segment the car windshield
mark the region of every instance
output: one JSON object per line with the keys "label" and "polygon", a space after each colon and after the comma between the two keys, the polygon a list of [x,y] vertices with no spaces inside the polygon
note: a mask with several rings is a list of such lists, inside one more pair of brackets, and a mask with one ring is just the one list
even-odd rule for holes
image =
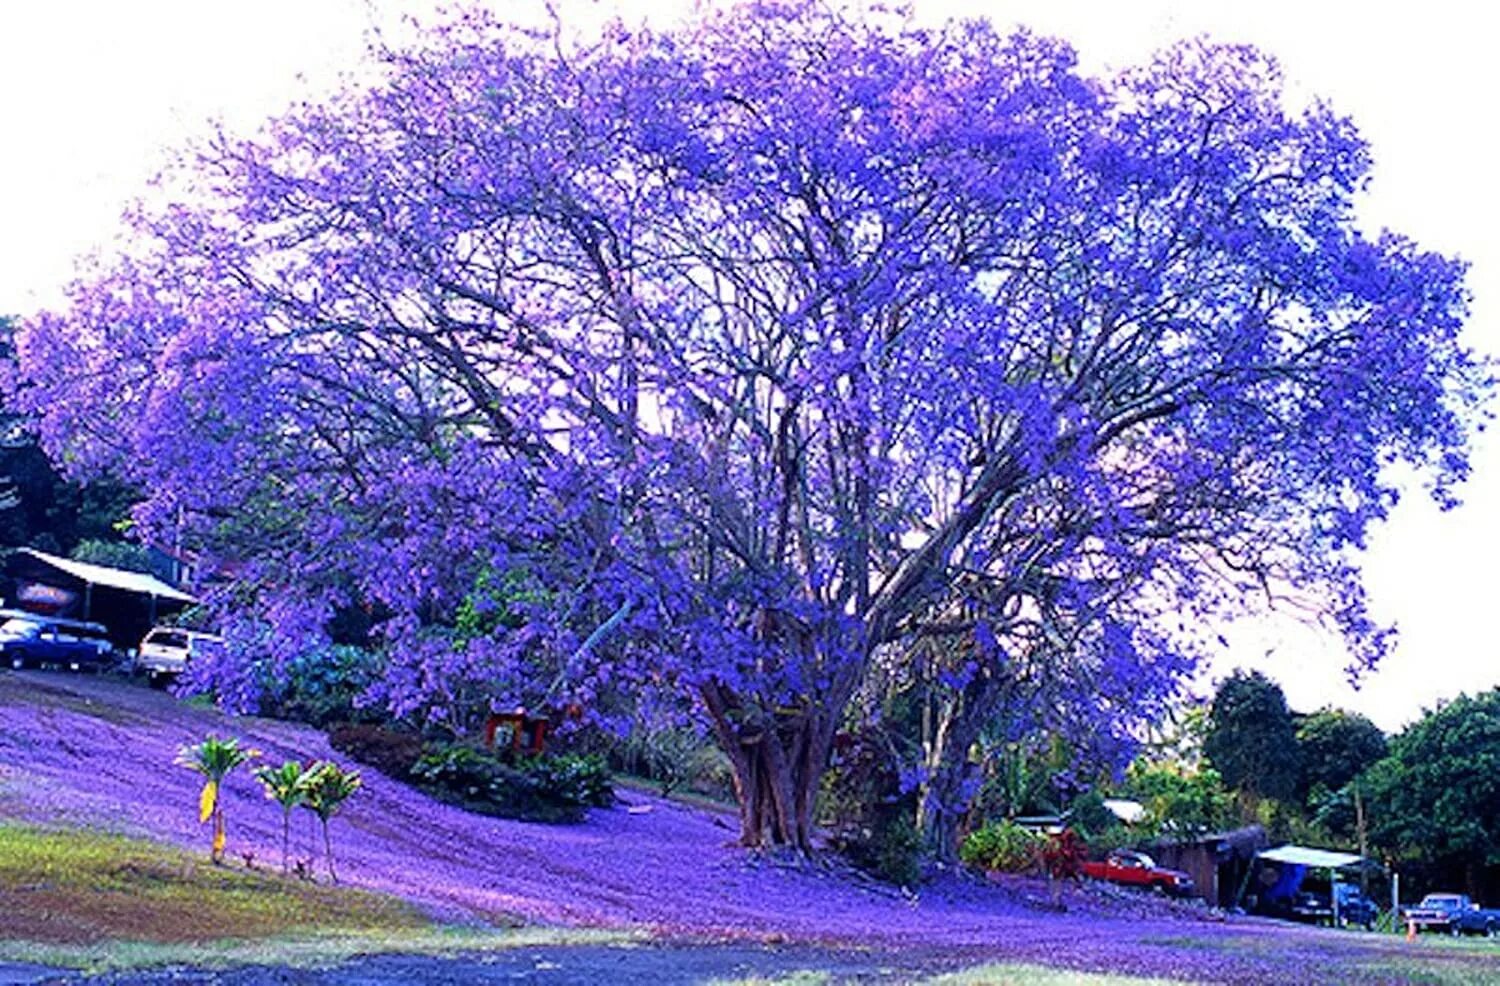
{"label": "car windshield", "polygon": [[40,628],[39,624],[33,621],[19,618],[10,618],[0,625],[0,640],[14,640],[23,639],[35,636]]}
{"label": "car windshield", "polygon": [[185,633],[176,631],[169,631],[158,630],[150,632],[145,643],[161,646],[183,649],[187,649],[188,643]]}
{"label": "car windshield", "polygon": [[1461,899],[1458,895],[1436,894],[1430,894],[1423,898],[1420,906],[1435,907],[1454,907],[1461,905]]}

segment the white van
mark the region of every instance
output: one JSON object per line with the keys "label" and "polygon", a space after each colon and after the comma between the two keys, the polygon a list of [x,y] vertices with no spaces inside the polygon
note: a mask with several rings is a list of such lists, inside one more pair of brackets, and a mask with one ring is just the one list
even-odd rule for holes
{"label": "white van", "polygon": [[181,673],[194,658],[221,650],[224,643],[222,638],[214,634],[175,627],[155,627],[142,639],[135,661],[135,671],[149,674],[153,678]]}

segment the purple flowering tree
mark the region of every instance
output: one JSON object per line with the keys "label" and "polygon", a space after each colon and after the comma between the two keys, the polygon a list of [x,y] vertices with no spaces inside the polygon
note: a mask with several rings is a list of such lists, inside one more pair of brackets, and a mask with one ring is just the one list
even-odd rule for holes
{"label": "purple flowering tree", "polygon": [[[1350,123],[1324,107],[1286,110],[1273,62],[1253,50],[1187,43],[1114,78],[1082,77],[1066,44],[969,22],[927,31],[893,18],[847,19],[810,2],[757,2],[663,34],[615,27],[591,44],[567,44],[465,14],[385,59],[381,81],[275,119],[255,139],[220,138],[170,176],[160,200],[134,217],[135,249],[79,281],[69,308],[24,323],[14,398],[35,417],[47,446],[76,470],[114,469],[152,493],[137,517],[144,533],[242,561],[242,578],[222,600],[247,644],[206,674],[232,698],[250,662],[312,646],[338,606],[376,606],[389,662],[380,693],[397,710],[456,716],[466,688],[492,702],[594,699],[607,687],[675,687],[694,695],[735,767],[745,843],[810,847],[812,803],[837,729],[874,656],[937,650],[953,703],[926,759],[923,824],[943,828],[964,793],[950,773],[985,722],[1024,684],[1033,700],[1109,738],[1158,710],[1195,662],[1204,621],[1284,600],[1343,632],[1360,663],[1374,662],[1389,640],[1367,615],[1353,551],[1396,499],[1387,465],[1414,465],[1445,504],[1466,470],[1467,425],[1489,385],[1458,337],[1464,310],[1461,265],[1394,236],[1364,237],[1350,218],[1369,155]],[[498,581],[531,586],[519,602],[482,591]],[[487,605],[525,618],[483,619]]]}

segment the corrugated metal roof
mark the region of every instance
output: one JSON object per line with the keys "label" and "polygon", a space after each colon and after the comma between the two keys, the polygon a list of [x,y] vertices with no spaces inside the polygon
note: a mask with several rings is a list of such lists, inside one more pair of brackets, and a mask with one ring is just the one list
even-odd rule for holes
{"label": "corrugated metal roof", "polygon": [[21,552],[85,582],[120,589],[126,591],[189,603],[197,603],[196,598],[173,587],[149,574],[133,572],[54,556],[31,548],[21,548]]}
{"label": "corrugated metal roof", "polygon": [[1260,859],[1321,868],[1341,868],[1361,862],[1362,857],[1358,855],[1314,848],[1292,845],[1285,845],[1272,849],[1263,850],[1258,853]]}

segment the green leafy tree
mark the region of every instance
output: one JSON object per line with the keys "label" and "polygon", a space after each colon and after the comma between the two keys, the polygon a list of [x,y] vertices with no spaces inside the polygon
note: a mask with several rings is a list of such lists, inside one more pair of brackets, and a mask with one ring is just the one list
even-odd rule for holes
{"label": "green leafy tree", "polygon": [[1390,755],[1371,767],[1358,781],[1368,805],[1371,842],[1396,854],[1413,858],[1451,872],[1462,872],[1471,892],[1476,888],[1480,867],[1500,864],[1500,687],[1473,697],[1463,696],[1427,714],[1390,741]]}
{"label": "green leafy tree", "polygon": [[1320,795],[1339,791],[1372,765],[1387,755],[1388,741],[1382,730],[1365,716],[1348,711],[1325,708],[1301,719],[1296,729],[1296,739],[1302,765],[1301,793],[1303,802],[1310,802]]}
{"label": "green leafy tree", "polygon": [[222,863],[226,837],[226,826],[221,789],[225,778],[232,770],[259,755],[258,751],[241,747],[237,738],[221,739],[211,735],[200,743],[181,748],[175,762],[179,765],[196,771],[206,777],[199,801],[200,823],[212,819],[213,827],[211,858],[216,865]]}
{"label": "green leafy tree", "polygon": [[1210,767],[1191,769],[1175,763],[1151,763],[1137,759],[1128,770],[1125,792],[1144,806],[1145,816],[1140,828],[1150,834],[1195,835],[1223,829],[1233,822],[1234,796],[1225,786],[1218,772]]}
{"label": "green leafy tree", "polygon": [[69,554],[75,560],[146,574],[159,575],[163,574],[153,560],[149,551],[141,545],[120,541],[89,538],[79,542]]}
{"label": "green leafy tree", "polygon": [[1254,817],[1260,799],[1292,800],[1296,795],[1301,774],[1295,724],[1281,688],[1260,672],[1236,671],[1220,685],[1210,707],[1208,728],[1204,741],[1204,753],[1210,765],[1219,773],[1227,787],[1239,794],[1244,817]]}
{"label": "green leafy tree", "polygon": [[291,816],[295,808],[303,804],[305,797],[304,779],[307,773],[299,761],[289,760],[278,767],[262,766],[255,771],[254,776],[262,784],[269,799],[276,801],[283,811],[283,873],[288,872],[290,855],[290,832]]}
{"label": "green leafy tree", "polygon": [[330,761],[320,761],[307,770],[301,780],[302,804],[314,813],[321,823],[328,872],[331,880],[336,883],[337,878],[330,834],[330,820],[362,785],[362,779],[358,771],[344,769]]}
{"label": "green leafy tree", "polygon": [[[87,484],[66,480],[52,465],[29,426],[29,420],[8,406],[0,406],[0,548],[28,546],[63,556],[72,552],[81,540],[118,541],[120,527],[128,521],[130,509],[140,498],[136,490],[109,477],[97,476]],[[8,362],[15,356],[14,337],[18,320],[0,314],[0,362]]]}

